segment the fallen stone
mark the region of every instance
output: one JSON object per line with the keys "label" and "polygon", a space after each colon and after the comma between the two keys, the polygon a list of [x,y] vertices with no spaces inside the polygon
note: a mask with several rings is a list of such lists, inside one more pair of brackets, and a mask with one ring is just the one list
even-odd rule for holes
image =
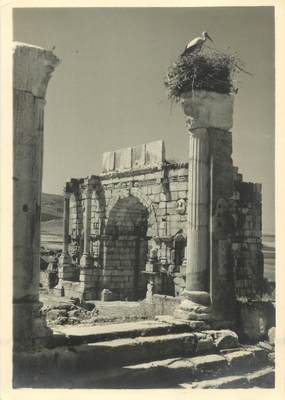
{"label": "fallen stone", "polygon": [[264,349],[268,351],[268,352],[272,352],[274,349],[272,345],[267,342],[260,341],[258,344],[258,346],[259,346]]}
{"label": "fallen stone", "polygon": [[273,347],[275,344],[275,327],[273,327],[268,330],[268,336],[269,342]]}
{"label": "fallen stone", "polygon": [[231,369],[239,370],[248,369],[254,364],[254,355],[252,352],[243,350],[245,351],[238,351],[230,353],[224,355]]}
{"label": "fallen stone", "polygon": [[67,311],[65,310],[57,309],[53,309],[47,312],[47,319],[51,321],[57,320],[60,317],[67,317]]}
{"label": "fallen stone", "polygon": [[54,321],[55,324],[58,325],[62,325],[67,323],[68,321],[68,317],[60,316],[62,317],[59,317],[55,320]]}
{"label": "fallen stone", "polygon": [[206,353],[215,352],[215,347],[214,340],[211,335],[209,335],[201,333],[195,333],[195,335],[198,341],[197,342],[196,351],[194,351],[198,354]]}
{"label": "fallen stone", "polygon": [[236,333],[232,331],[228,330],[226,332],[217,337],[217,338],[214,343],[218,350],[220,350],[230,348],[238,347],[239,345],[238,337]]}
{"label": "fallen stone", "polygon": [[199,389],[213,389],[234,388],[244,388],[248,387],[248,381],[246,377],[238,376],[229,376],[225,377],[222,377],[209,380],[206,380],[192,384],[192,388]]}
{"label": "fallen stone", "polygon": [[223,369],[223,370],[227,368],[227,363],[226,359],[222,356],[214,354],[210,354],[210,355],[194,357],[191,358],[191,362],[194,366],[195,370],[199,373],[211,372],[215,371],[216,372],[219,370]]}
{"label": "fallen stone", "polygon": [[89,311],[93,311],[95,308],[95,304],[93,303],[88,302],[84,302],[81,304],[83,308]]}

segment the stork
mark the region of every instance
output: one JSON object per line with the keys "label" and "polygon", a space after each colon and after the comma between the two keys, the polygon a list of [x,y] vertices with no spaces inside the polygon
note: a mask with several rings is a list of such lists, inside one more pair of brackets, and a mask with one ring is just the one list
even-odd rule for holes
{"label": "stork", "polygon": [[194,38],[194,39],[189,42],[185,48],[185,49],[181,55],[182,56],[184,56],[194,52],[195,51],[199,52],[206,41],[208,39],[213,42],[213,41],[207,32],[203,31],[201,37]]}

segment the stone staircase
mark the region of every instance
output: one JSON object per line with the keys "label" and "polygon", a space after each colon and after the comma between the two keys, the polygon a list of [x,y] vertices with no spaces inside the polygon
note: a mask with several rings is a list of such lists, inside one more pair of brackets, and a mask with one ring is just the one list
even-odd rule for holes
{"label": "stone staircase", "polygon": [[[95,388],[223,388],[274,387],[274,367],[268,356],[272,351],[270,347],[252,346],[243,346],[239,344],[237,336],[234,332],[227,330],[211,330],[200,332],[196,331],[186,322],[169,320],[169,322],[149,321],[85,327],[59,327],[55,330],[53,348],[40,351],[37,358],[35,353],[31,362],[24,355],[22,361],[18,360],[17,367],[22,373],[15,386],[38,387]],[[25,376],[25,370],[29,370],[29,377]]]}

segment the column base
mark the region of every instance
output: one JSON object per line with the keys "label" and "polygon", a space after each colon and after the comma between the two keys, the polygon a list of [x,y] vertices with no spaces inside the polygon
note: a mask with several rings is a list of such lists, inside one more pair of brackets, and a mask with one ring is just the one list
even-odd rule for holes
{"label": "column base", "polygon": [[83,267],[88,268],[93,267],[93,258],[88,254],[83,254],[80,259],[80,267]]}
{"label": "column base", "polygon": [[52,330],[47,327],[45,316],[41,315],[40,310],[43,304],[35,300],[35,302],[26,302],[13,303],[13,352],[24,351],[32,351],[35,347],[46,346],[49,344],[52,334]]}
{"label": "column base", "polygon": [[183,291],[181,296],[182,300],[178,308],[174,312],[174,317],[181,320],[194,321],[200,321],[204,322],[203,328],[205,329],[210,327],[213,319],[211,301],[209,293],[201,291]]}
{"label": "column base", "polygon": [[59,259],[59,263],[58,274],[59,282],[57,286],[61,287],[62,285],[61,281],[62,282],[63,280],[72,281],[76,280],[76,267],[73,263],[72,265],[72,260],[69,254],[62,254],[60,258]]}

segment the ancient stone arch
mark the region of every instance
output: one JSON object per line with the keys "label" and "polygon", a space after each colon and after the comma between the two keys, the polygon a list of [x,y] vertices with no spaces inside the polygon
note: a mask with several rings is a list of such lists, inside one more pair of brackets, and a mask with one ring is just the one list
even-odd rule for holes
{"label": "ancient stone arch", "polygon": [[152,237],[158,236],[159,231],[158,230],[158,223],[154,206],[151,200],[145,195],[141,189],[136,187],[133,187],[128,189],[124,188],[119,190],[119,191],[110,201],[107,208],[106,214],[107,219],[111,211],[119,199],[128,198],[126,197],[132,196],[136,197],[146,208],[148,211],[148,229],[147,236],[154,236]]}

